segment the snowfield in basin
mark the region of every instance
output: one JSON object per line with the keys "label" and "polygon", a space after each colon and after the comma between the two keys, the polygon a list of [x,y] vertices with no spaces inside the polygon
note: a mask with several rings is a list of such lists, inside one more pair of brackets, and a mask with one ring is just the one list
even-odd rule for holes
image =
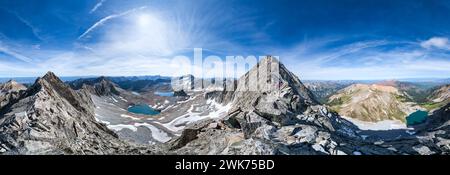
{"label": "snowfield in basin", "polygon": [[230,103],[226,105],[222,105],[218,103],[213,100],[207,100],[207,105],[212,108],[213,108],[213,111],[209,112],[208,114],[204,115],[203,116],[201,112],[194,112],[194,106],[193,104],[187,113],[181,116],[176,118],[170,122],[168,123],[164,123],[154,122],[163,126],[173,132],[178,132],[184,129],[187,124],[193,123],[201,120],[208,119],[213,119],[220,118],[226,115],[227,113],[231,108],[231,103]]}
{"label": "snowfield in basin", "polygon": [[382,131],[385,130],[405,129],[409,129],[406,125],[400,121],[396,120],[387,120],[376,122],[368,122],[359,120],[344,116],[340,116],[343,118],[351,122],[357,126],[358,126],[359,129],[364,130]]}

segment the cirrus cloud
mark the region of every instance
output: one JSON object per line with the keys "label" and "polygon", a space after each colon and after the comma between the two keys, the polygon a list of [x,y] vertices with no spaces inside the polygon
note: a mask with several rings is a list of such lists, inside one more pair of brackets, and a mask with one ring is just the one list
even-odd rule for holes
{"label": "cirrus cloud", "polygon": [[450,50],[450,43],[448,38],[444,37],[433,37],[429,39],[420,43],[420,45],[424,48],[428,49],[435,48],[442,49],[446,49]]}

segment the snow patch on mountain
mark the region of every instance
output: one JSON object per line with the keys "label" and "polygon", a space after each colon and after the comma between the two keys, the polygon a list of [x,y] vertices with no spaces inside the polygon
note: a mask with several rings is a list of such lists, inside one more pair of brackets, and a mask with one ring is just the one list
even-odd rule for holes
{"label": "snow patch on mountain", "polygon": [[112,130],[116,131],[120,131],[124,129],[128,129],[134,132],[137,132],[139,126],[140,127],[145,127],[151,130],[152,138],[159,142],[163,143],[167,142],[172,139],[167,133],[160,129],[148,123],[135,123],[131,125],[122,124],[112,125],[108,125],[107,127]]}
{"label": "snow patch on mountain", "polygon": [[133,120],[140,120],[140,118],[131,116],[132,115],[121,114],[120,116],[124,118],[129,118]]}
{"label": "snow patch on mountain", "polygon": [[135,123],[134,126],[142,126],[146,127],[151,130],[152,135],[153,139],[157,140],[159,142],[163,143],[167,142],[172,139],[167,133],[156,127],[150,124],[146,123]]}
{"label": "snow patch on mountain", "polygon": [[137,129],[138,128],[133,125],[118,124],[116,125],[107,125],[108,128],[115,131],[120,131],[124,129],[129,129],[133,131],[134,132],[138,131],[137,130]]}
{"label": "snow patch on mountain", "polygon": [[400,121],[396,120],[385,120],[377,122],[369,122],[363,121],[356,119],[344,116],[340,116],[343,118],[351,122],[357,126],[358,126],[359,129],[364,130],[369,130],[378,131],[385,130],[404,129],[409,129],[406,125]]}
{"label": "snow patch on mountain", "polygon": [[207,105],[211,108],[213,108],[214,109],[207,114],[203,114],[203,112],[194,112],[195,105],[190,106],[192,107],[187,111],[187,113],[183,115],[176,118],[170,122],[168,123],[163,123],[155,122],[163,126],[173,132],[177,132],[182,130],[184,129],[186,125],[202,120],[207,119],[217,119],[225,116],[230,109],[232,104],[230,103],[226,105],[223,105],[219,103],[215,102],[215,100],[211,99],[207,101]]}

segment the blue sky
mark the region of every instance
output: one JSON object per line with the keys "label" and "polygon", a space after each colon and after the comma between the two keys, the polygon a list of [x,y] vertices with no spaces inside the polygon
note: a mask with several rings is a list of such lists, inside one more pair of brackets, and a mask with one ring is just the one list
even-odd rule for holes
{"label": "blue sky", "polygon": [[179,55],[192,55],[193,48],[203,48],[206,54],[242,56],[267,54],[279,56],[282,62],[302,79],[391,79],[432,77],[443,78],[450,78],[450,2],[443,0],[307,0],[298,1],[274,0],[116,0],[0,0],[0,77],[39,76],[50,70],[62,76],[111,75],[170,75],[174,72],[172,57]]}

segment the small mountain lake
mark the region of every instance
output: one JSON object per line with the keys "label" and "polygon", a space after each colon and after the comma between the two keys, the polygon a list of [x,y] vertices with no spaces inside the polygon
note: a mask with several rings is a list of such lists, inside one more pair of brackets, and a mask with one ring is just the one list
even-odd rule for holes
{"label": "small mountain lake", "polygon": [[153,94],[160,96],[166,97],[170,97],[174,96],[174,92],[156,92]]}
{"label": "small mountain lake", "polygon": [[138,104],[133,106],[132,106],[128,108],[128,112],[134,113],[134,114],[151,115],[156,115],[160,113],[160,112],[150,107],[149,105],[145,104]]}
{"label": "small mountain lake", "polygon": [[408,126],[418,124],[420,124],[426,121],[428,114],[428,112],[426,111],[419,110],[411,114],[407,117],[406,116],[407,124]]}

